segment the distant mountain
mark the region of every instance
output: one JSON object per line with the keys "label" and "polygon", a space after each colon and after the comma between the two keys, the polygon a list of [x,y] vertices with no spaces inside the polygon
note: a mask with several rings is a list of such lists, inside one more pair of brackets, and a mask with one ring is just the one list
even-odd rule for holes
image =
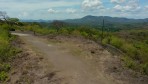
{"label": "distant mountain", "polygon": [[[103,16],[93,16],[89,15],[82,18],[78,19],[71,19],[63,20],[64,22],[76,24],[85,24],[94,25],[98,26],[96,25],[101,25],[103,20]],[[114,17],[104,16],[105,23],[108,24],[120,24],[135,23],[142,23],[146,22],[147,23],[148,22],[148,18],[144,19],[130,19],[126,18]]]}
{"label": "distant mountain", "polygon": [[[102,24],[103,18],[103,16],[95,16],[89,15],[78,19],[73,19],[61,20],[59,20],[67,23],[82,24],[90,24],[94,25],[99,24],[97,25]],[[116,17],[104,16],[105,23],[139,23],[148,22],[148,18],[144,19],[131,19],[119,17]],[[44,20],[41,19],[37,20],[21,20],[21,22],[52,22],[52,20]]]}
{"label": "distant mountain", "polygon": [[40,19],[38,20],[19,20],[22,22],[53,22],[49,20],[44,20]]}
{"label": "distant mountain", "polygon": [[[58,20],[72,25],[84,25],[93,27],[97,28],[101,28],[102,26],[103,19],[104,17],[105,24],[105,28],[116,29],[124,29],[129,28],[127,29],[136,28],[148,28],[148,18],[144,19],[132,19],[120,17],[116,17],[104,16],[105,17],[101,16],[95,16],[89,15],[82,18],[76,19]],[[37,22],[41,23],[41,25],[49,26],[51,22],[52,23],[54,21],[50,20],[45,20],[39,19],[41,20],[20,20],[23,22]]]}

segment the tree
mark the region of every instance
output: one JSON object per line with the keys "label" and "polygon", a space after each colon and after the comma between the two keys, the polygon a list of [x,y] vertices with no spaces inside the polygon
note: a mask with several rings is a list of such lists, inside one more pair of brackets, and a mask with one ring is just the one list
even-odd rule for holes
{"label": "tree", "polygon": [[57,33],[65,24],[65,23],[61,21],[56,20],[52,22],[52,24],[54,27],[55,29],[56,27]]}
{"label": "tree", "polygon": [[9,18],[6,12],[2,11],[0,11],[0,20],[2,21],[6,21],[7,23],[8,24],[9,24],[8,21]]}
{"label": "tree", "polygon": [[7,20],[11,26],[15,25],[19,25],[19,19],[17,18],[8,18]]}
{"label": "tree", "polygon": [[19,22],[19,19],[17,18],[9,18],[8,20],[12,22]]}
{"label": "tree", "polygon": [[13,30],[14,31],[16,29],[12,28],[14,24],[15,25],[19,25],[19,26],[23,25],[21,22],[20,23],[18,18],[9,18],[9,17],[6,12],[2,11],[0,11],[0,22],[6,22],[9,26],[9,30]]}
{"label": "tree", "polygon": [[20,21],[19,20],[18,18],[9,18],[9,17],[6,12],[2,11],[0,11],[0,21],[4,21],[8,24],[12,25]]}

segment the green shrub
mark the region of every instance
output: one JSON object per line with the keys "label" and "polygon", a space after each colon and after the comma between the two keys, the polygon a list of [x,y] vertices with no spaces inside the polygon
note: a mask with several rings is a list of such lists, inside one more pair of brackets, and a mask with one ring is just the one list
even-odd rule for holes
{"label": "green shrub", "polygon": [[121,48],[121,50],[125,52],[128,56],[130,56],[134,59],[137,54],[137,50],[136,49],[132,44],[124,43],[124,44]]}
{"label": "green shrub", "polygon": [[76,30],[74,30],[73,32],[72,30],[72,35],[76,36],[80,36],[81,35],[80,31]]}
{"label": "green shrub", "polygon": [[145,43],[148,44],[148,40],[145,40]]}
{"label": "green shrub", "polygon": [[102,44],[106,45],[104,44],[110,44],[111,40],[111,38],[110,37],[106,37],[108,38],[104,38],[102,41]]}
{"label": "green shrub", "polygon": [[8,76],[7,72],[3,71],[1,72],[0,73],[0,81],[5,81],[8,77]]}
{"label": "green shrub", "polygon": [[110,44],[120,49],[123,44],[124,44],[124,40],[121,39],[117,37],[113,36],[111,36],[111,39]]}
{"label": "green shrub", "polygon": [[129,57],[128,56],[124,56],[123,59],[124,63],[125,61],[125,66],[132,69],[135,69],[136,67],[137,66],[135,61]]}
{"label": "green shrub", "polygon": [[141,67],[142,67],[142,71],[141,72],[147,75],[148,75],[148,63],[144,64],[142,64]]}
{"label": "green shrub", "polygon": [[60,31],[60,34],[67,35],[69,34],[69,31],[65,28],[61,28],[63,29],[60,29],[59,33]]}
{"label": "green shrub", "polygon": [[0,28],[4,29],[9,30],[10,26],[8,24],[4,24],[0,26],[2,27]]}
{"label": "green shrub", "polygon": [[83,31],[82,33],[81,31],[81,35],[85,37],[86,38],[90,37],[89,36],[89,34]]}
{"label": "green shrub", "polygon": [[99,35],[92,35],[92,40],[97,41],[99,39]]}
{"label": "green shrub", "polygon": [[4,71],[7,72],[9,71],[11,67],[10,64],[6,63],[7,64],[0,64],[0,72]]}

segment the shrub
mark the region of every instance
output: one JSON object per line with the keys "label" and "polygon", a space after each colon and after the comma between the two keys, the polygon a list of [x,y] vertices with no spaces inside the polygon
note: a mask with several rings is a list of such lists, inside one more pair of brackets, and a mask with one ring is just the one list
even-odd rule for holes
{"label": "shrub", "polygon": [[10,64],[6,64],[8,63],[4,64],[0,64],[0,72],[4,71],[7,72],[9,71],[11,67]]}
{"label": "shrub", "polygon": [[105,38],[104,38],[102,42],[105,46],[105,44],[110,44],[111,40],[111,38],[109,37]]}
{"label": "shrub", "polygon": [[82,33],[81,31],[81,35],[85,37],[86,38],[90,37],[89,36],[89,34],[83,31]]}
{"label": "shrub", "polygon": [[117,37],[113,36],[111,36],[111,43],[110,41],[111,45],[112,45],[120,49],[123,44],[124,44],[124,40],[121,39]]}
{"label": "shrub", "polygon": [[128,56],[130,56],[134,59],[137,54],[137,50],[136,49],[132,44],[124,43],[124,44],[121,48],[121,50],[125,52]]}
{"label": "shrub", "polygon": [[61,28],[59,32],[64,35],[68,35],[69,33],[69,32],[66,28],[62,28],[62,30]]}
{"label": "shrub", "polygon": [[8,78],[8,74],[4,71],[0,72],[0,81],[3,81],[7,79]]}
{"label": "shrub", "polygon": [[136,67],[137,66],[135,61],[129,57],[128,56],[124,56],[123,59],[124,63],[125,61],[125,66],[132,69],[135,69]]}
{"label": "shrub", "polygon": [[97,41],[99,39],[99,35],[92,35],[92,39],[95,41]]}
{"label": "shrub", "polygon": [[148,75],[148,63],[141,65],[142,69],[142,71],[141,72],[147,75]]}
{"label": "shrub", "polygon": [[76,30],[75,29],[72,33],[72,35],[79,36],[81,35],[80,31]]}

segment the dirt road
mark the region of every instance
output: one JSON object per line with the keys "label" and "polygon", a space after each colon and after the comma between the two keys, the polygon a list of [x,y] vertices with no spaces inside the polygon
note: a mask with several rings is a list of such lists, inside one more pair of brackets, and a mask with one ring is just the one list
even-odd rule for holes
{"label": "dirt road", "polygon": [[[34,36],[30,34],[12,33],[13,34],[20,36],[27,45],[31,45],[31,48],[35,51],[37,51],[43,54],[43,58],[47,60],[45,61],[49,61],[45,63],[51,63],[53,67],[50,68],[54,71],[55,71],[54,76],[51,80],[45,82],[44,80],[44,84],[116,84],[115,82],[110,79],[109,79],[102,73],[101,69],[96,70],[92,69],[95,67],[87,64],[90,64],[87,61],[83,60],[80,58],[76,56],[74,56],[69,50],[71,49],[66,49],[66,45],[65,48],[61,48],[63,47],[57,45],[53,43],[51,43],[44,39]],[[34,84],[39,84],[43,83],[43,80],[41,83],[41,79],[35,81]],[[61,79],[57,82],[56,78]],[[47,67],[44,67],[44,71],[45,69]],[[45,78],[47,77],[43,77],[43,79]],[[50,73],[49,75],[51,75]]]}
{"label": "dirt road", "polygon": [[126,68],[123,63],[120,56],[113,54],[110,53],[99,45],[93,41],[81,38],[74,37],[56,36],[52,37],[52,36],[47,38],[35,36],[31,34],[19,33],[11,33],[17,35],[18,35],[23,42],[22,46],[25,53],[19,56],[19,59],[16,59],[13,65],[14,67],[12,71],[11,72],[10,77],[7,84],[147,84],[148,80],[148,77],[135,72],[131,70]]}

